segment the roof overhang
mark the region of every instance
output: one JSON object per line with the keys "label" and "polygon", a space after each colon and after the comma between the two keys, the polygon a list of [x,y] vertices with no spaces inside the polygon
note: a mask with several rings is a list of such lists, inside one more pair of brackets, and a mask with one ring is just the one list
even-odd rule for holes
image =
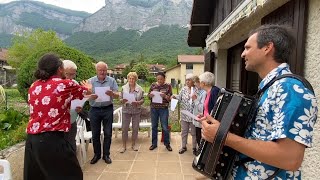
{"label": "roof overhang", "polygon": [[206,43],[205,39],[206,39],[209,32],[210,23],[214,8],[214,0],[194,0],[193,5],[188,35],[188,45],[191,47],[206,47]]}

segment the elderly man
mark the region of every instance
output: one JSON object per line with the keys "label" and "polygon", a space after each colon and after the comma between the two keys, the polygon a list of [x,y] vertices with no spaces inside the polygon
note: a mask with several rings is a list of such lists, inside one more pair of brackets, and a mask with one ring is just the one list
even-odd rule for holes
{"label": "elderly man", "polygon": [[[314,94],[299,80],[292,78],[286,78],[276,81],[263,93],[259,101],[257,112],[255,119],[249,127],[244,138],[229,132],[226,139],[225,145],[230,147],[241,153],[239,159],[242,164],[238,164],[234,167],[233,174],[233,179],[296,179],[301,179],[301,172],[300,168],[302,163],[306,147],[311,147],[312,141],[313,128],[317,119],[317,101]],[[260,90],[270,81],[280,75],[291,73],[287,63],[293,49],[295,40],[285,27],[275,25],[265,25],[251,32],[249,37],[244,47],[242,57],[245,61],[245,70],[257,72],[262,80],[259,86]],[[202,122],[203,132],[203,137],[212,143],[220,123],[208,115],[207,120]]]}
{"label": "elderly man", "polygon": [[[75,138],[77,131],[77,125],[76,121],[78,114],[82,109],[82,107],[78,107],[75,109],[70,109],[70,114],[71,118],[70,123],[71,121],[71,128],[69,132],[67,133],[65,133],[66,140],[71,144],[74,151],[76,151],[76,143]],[[77,67],[75,63],[70,60],[65,60],[63,61],[64,69],[64,74],[66,79],[68,79],[72,80],[76,83],[79,84],[73,79],[76,77],[77,71]]]}
{"label": "elderly man", "polygon": [[[89,82],[92,84],[93,94],[90,96],[89,101],[91,107],[89,111],[89,115],[92,133],[93,137],[92,136],[93,141],[94,155],[93,159],[89,162],[94,165],[101,157],[101,144],[100,140],[101,126],[101,122],[103,126],[104,139],[103,144],[103,154],[102,159],[108,164],[112,163],[110,156],[110,149],[112,134],[113,110],[114,110],[113,105],[113,98],[119,97],[118,92],[118,86],[114,78],[107,76],[107,71],[108,67],[106,63],[102,62],[98,62],[96,65],[96,73],[97,75],[89,79]],[[98,97],[97,92],[98,88],[104,88],[110,90],[105,90],[105,94],[99,96],[106,96],[106,97]],[[110,98],[106,98],[108,96]]]}

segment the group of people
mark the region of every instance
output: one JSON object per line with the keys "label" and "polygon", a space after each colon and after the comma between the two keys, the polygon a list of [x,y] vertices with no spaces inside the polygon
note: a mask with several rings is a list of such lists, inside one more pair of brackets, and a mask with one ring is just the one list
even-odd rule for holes
{"label": "group of people", "polygon": [[[63,62],[55,54],[46,54],[39,61],[35,76],[37,80],[30,87],[28,95],[28,101],[30,108],[30,118],[27,128],[28,133],[25,150],[24,179],[83,179],[82,171],[75,154],[75,143],[74,138],[76,130],[75,120],[82,107],[70,111],[70,100],[88,97],[90,106],[89,115],[92,133],[94,156],[89,163],[94,164],[101,158],[108,164],[112,163],[110,156],[110,148],[112,136],[113,108],[113,98],[119,98],[122,105],[123,118],[122,129],[122,136],[123,146],[119,152],[124,153],[127,149],[129,123],[132,123],[132,139],[131,150],[138,151],[137,140],[141,110],[144,102],[144,91],[136,82],[139,76],[134,72],[130,72],[127,77],[128,81],[119,93],[117,82],[111,77],[107,76],[108,65],[103,62],[96,63],[96,75],[88,80],[78,83],[74,80],[77,68],[73,62],[68,60]],[[317,103],[314,93],[298,80],[290,78],[286,78],[277,81],[264,92],[259,100],[256,115],[254,120],[247,129],[245,137],[241,137],[228,132],[225,144],[241,153],[239,157],[240,160],[249,157],[254,160],[235,166],[233,172],[234,179],[266,179],[274,174],[275,179],[301,179],[301,173],[300,169],[306,147],[311,147],[313,130],[317,117],[318,110]],[[152,143],[149,150],[155,150],[158,146],[158,127],[159,119],[164,135],[164,144],[167,151],[172,151],[170,144],[168,121],[169,112],[168,107],[171,100],[175,98],[180,101],[182,109],[198,116],[197,120],[184,114],[181,115],[181,133],[182,143],[179,151],[180,155],[186,151],[187,137],[191,128],[193,153],[202,138],[212,143],[220,124],[210,114],[217,100],[219,89],[214,83],[215,77],[213,73],[206,72],[198,76],[190,74],[186,75],[186,84],[177,96],[172,95],[172,86],[165,82],[165,73],[157,73],[156,82],[152,84],[147,95],[151,100],[155,95],[154,91],[158,91],[162,99],[161,103],[150,102],[152,130]],[[262,88],[272,79],[282,74],[291,73],[287,61],[293,49],[294,39],[284,27],[276,25],[265,25],[251,32],[241,55],[245,62],[245,70],[257,72],[262,80],[258,89]],[[95,94],[95,90],[100,87],[109,87],[105,94],[110,97],[108,101],[96,101],[99,97]],[[101,126],[103,130],[103,150],[101,153]],[[134,98],[129,101],[130,96]],[[276,172],[276,168],[281,170]]]}
{"label": "group of people", "polygon": [[196,119],[189,115],[185,113],[181,113],[181,137],[182,143],[178,154],[183,154],[187,149],[187,141],[189,130],[192,137],[193,154],[196,155],[197,149],[200,144],[201,136],[201,122],[212,110],[214,106],[218,96],[220,90],[215,84],[215,77],[213,73],[209,72],[205,72],[199,76],[191,74],[186,74],[186,83],[185,87],[183,87],[178,95],[173,95],[171,98],[177,99],[180,102],[182,111],[187,111],[192,114],[198,117]]}

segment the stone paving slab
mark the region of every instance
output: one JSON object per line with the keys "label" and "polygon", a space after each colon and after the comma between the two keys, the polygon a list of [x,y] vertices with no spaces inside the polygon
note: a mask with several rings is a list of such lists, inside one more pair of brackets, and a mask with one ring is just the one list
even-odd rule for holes
{"label": "stone paving slab", "polygon": [[[158,147],[152,151],[148,150],[151,143],[151,137],[147,138],[147,132],[139,132],[138,142],[139,150],[134,152],[130,147],[132,141],[127,142],[127,149],[124,154],[119,152],[122,146],[121,135],[116,138],[113,137],[111,147],[111,154],[112,164],[106,164],[103,160],[99,160],[96,164],[92,165],[89,162],[93,155],[93,151],[92,144],[90,144],[87,154],[87,161],[83,168],[84,176],[84,180],[105,180],[109,179],[116,180],[192,180],[196,179],[200,180],[204,180],[208,179],[194,170],[191,165],[194,156],[192,153],[191,136],[189,135],[187,147],[188,151],[183,154],[178,154],[181,144],[181,138],[180,133],[171,133],[171,144],[173,151],[171,152],[167,151],[164,145],[160,143],[161,133],[158,136]],[[130,132],[129,134],[129,140],[130,138]]]}

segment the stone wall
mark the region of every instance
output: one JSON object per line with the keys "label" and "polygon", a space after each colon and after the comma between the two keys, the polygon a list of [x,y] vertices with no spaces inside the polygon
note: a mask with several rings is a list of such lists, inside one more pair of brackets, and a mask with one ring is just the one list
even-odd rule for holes
{"label": "stone wall", "polygon": [[[316,94],[318,102],[318,106],[319,108],[320,96],[320,77],[319,79],[320,71],[320,66],[319,62],[320,54],[320,26],[319,22],[320,16],[320,0],[309,0],[309,8],[307,24],[306,38],[305,71],[304,69],[305,76],[310,82],[312,84]],[[319,179],[320,175],[320,130],[320,123],[319,121],[320,117],[320,113],[318,113],[318,121],[315,126],[314,131],[313,143],[313,147],[307,149],[302,167],[303,175],[303,179]]]}

